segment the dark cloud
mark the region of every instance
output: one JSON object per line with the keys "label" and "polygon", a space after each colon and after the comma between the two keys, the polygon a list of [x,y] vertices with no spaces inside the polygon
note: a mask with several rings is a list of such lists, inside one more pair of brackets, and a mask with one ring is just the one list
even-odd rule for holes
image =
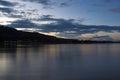
{"label": "dark cloud", "polygon": [[33,2],[37,3],[42,4],[42,8],[45,9],[54,9],[52,8],[56,7],[56,3],[58,3],[52,0],[20,0],[22,1]]}
{"label": "dark cloud", "polygon": [[61,2],[63,3],[60,3],[60,7],[70,6],[69,5],[69,4],[65,2]]}
{"label": "dark cloud", "polygon": [[16,18],[21,18],[19,19],[23,18],[23,15],[19,14],[12,13],[8,15],[6,15],[7,17]]}
{"label": "dark cloud", "polygon": [[[29,20],[19,20],[12,22],[12,24],[8,26],[10,26],[16,28],[26,28],[37,29],[36,31],[42,32],[45,33],[52,33],[50,32],[60,33],[56,35],[58,36],[70,38],[77,38],[81,39],[80,38],[81,37],[77,37],[83,34],[95,34],[97,33],[98,35],[98,32],[102,32],[113,33],[113,31],[118,32],[120,32],[120,27],[118,26],[106,26],[100,25],[102,26],[88,25],[84,25],[77,23],[76,22],[74,19],[70,19],[66,20],[66,19],[53,18],[53,16],[49,15],[44,15],[40,18],[41,19],[35,20],[40,22],[43,21],[55,21],[55,22],[48,24],[44,24],[40,25],[36,24]],[[94,36],[91,38],[89,39],[94,40],[112,40],[112,39],[109,35],[105,35],[105,36],[100,35],[98,36]],[[85,38],[81,38],[82,39],[83,39]]]}
{"label": "dark cloud", "polygon": [[18,4],[14,2],[10,2],[5,0],[0,0],[0,5],[1,5],[4,7],[0,7],[0,12],[2,12],[2,14],[6,15],[4,16],[9,16],[10,14],[11,13],[15,11],[13,8],[13,7]]}
{"label": "dark cloud", "polygon": [[110,32],[114,30],[116,31],[120,31],[120,27],[116,27],[104,26],[94,26],[86,25],[88,26],[79,24],[72,22],[71,22],[68,20],[61,20],[59,21],[56,22],[58,23],[41,25],[43,26],[41,27],[43,30],[43,32],[50,32],[48,31],[55,32],[63,32],[67,34],[72,34],[69,32],[76,32],[73,34],[78,34],[89,33],[93,33],[101,31]]}
{"label": "dark cloud", "polygon": [[120,6],[115,8],[108,10],[115,13],[120,13]]}
{"label": "dark cloud", "polygon": [[93,5],[92,3],[92,6],[99,7],[104,7],[106,5],[102,4],[98,4],[94,3]]}
{"label": "dark cloud", "polygon": [[14,28],[32,28],[37,27],[37,25],[33,23],[29,20],[19,20],[12,22],[12,24],[8,26],[10,26]]}
{"label": "dark cloud", "polygon": [[70,6],[71,5],[73,0],[68,0],[59,2],[56,0],[23,0],[21,1],[26,1],[39,3],[43,5],[44,7],[42,8],[47,9],[53,9],[55,7],[63,7]]}
{"label": "dark cloud", "polygon": [[12,3],[4,0],[5,1],[1,0],[0,1],[0,5],[7,6],[12,6],[16,5],[16,3]]}
{"label": "dark cloud", "polygon": [[46,21],[50,20],[54,20],[54,19],[50,17],[53,17],[53,15],[42,15],[40,19],[37,20],[41,20],[45,21],[48,20]]}
{"label": "dark cloud", "polygon": [[73,3],[74,0],[67,0],[65,1],[64,1],[59,4],[61,8],[62,7],[65,7],[70,6],[74,4],[74,1]]}
{"label": "dark cloud", "polygon": [[104,40],[108,41],[112,41],[113,39],[109,36],[95,36],[89,39],[92,40],[103,40],[104,42]]}
{"label": "dark cloud", "polygon": [[2,12],[9,13],[13,12],[13,9],[9,8],[3,8],[5,7],[2,8],[1,6],[0,11]]}
{"label": "dark cloud", "polygon": [[[40,30],[40,32],[50,33],[51,32],[57,32],[61,33],[57,35],[60,36],[70,38],[76,38],[76,37],[81,35],[82,34],[90,34],[88,33],[94,34],[98,32],[102,32],[100,31],[105,32],[112,33],[113,31],[120,32],[120,26],[106,26],[100,25],[102,26],[88,25],[83,25],[76,22],[76,20],[72,19],[67,19],[69,20],[64,19],[54,18],[50,15],[46,15],[42,16],[39,20],[36,20],[40,22],[43,21],[55,21],[55,22],[48,24],[44,24],[40,25],[36,24],[29,20],[19,20],[14,22],[10,25],[9,26],[16,28],[36,28]],[[96,38],[100,39],[102,37],[102,38],[105,37],[106,39],[110,39],[110,37],[102,36],[99,37],[94,37],[94,39],[98,39]]]}
{"label": "dark cloud", "polygon": [[[93,2],[92,6],[99,7],[105,7],[107,3],[109,3],[113,0],[98,0],[101,2],[97,3],[99,2]],[[97,0],[95,0],[95,1],[96,1]]]}
{"label": "dark cloud", "polygon": [[103,0],[103,2],[108,3],[112,1],[113,0]]}
{"label": "dark cloud", "polygon": [[51,3],[51,1],[49,0],[23,0],[21,1],[26,1],[35,2],[45,5],[50,5]]}
{"label": "dark cloud", "polygon": [[46,24],[42,25],[43,30],[46,31],[54,31],[54,30],[59,32],[68,31],[76,31],[80,33],[86,33],[86,32],[90,33],[88,32],[92,33],[90,32],[103,31],[107,31],[108,32],[114,30],[119,30],[120,32],[120,27],[116,26],[96,26],[92,25],[94,26],[88,25],[89,26],[85,25],[82,25],[78,23],[77,23],[75,19],[67,19],[69,20],[57,18],[52,18],[51,15],[47,15],[45,16],[46,15],[42,16],[43,17],[38,20],[41,21],[57,21],[54,23],[50,24]]}

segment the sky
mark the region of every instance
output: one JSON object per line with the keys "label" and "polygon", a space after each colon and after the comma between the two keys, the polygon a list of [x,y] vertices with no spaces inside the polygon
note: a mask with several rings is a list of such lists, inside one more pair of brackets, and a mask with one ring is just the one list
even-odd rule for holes
{"label": "sky", "polygon": [[88,40],[120,40],[120,0],[0,0],[0,23],[1,25],[5,25],[18,29],[18,30],[31,31],[39,32],[45,34],[54,36],[73,39]]}

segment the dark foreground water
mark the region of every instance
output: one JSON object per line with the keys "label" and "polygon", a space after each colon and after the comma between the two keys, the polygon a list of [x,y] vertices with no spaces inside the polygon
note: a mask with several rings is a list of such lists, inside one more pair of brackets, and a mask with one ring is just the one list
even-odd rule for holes
{"label": "dark foreground water", "polygon": [[38,45],[40,46],[26,45],[9,46],[0,47],[0,80],[120,80],[120,44],[79,44],[75,45],[63,44],[61,45]]}

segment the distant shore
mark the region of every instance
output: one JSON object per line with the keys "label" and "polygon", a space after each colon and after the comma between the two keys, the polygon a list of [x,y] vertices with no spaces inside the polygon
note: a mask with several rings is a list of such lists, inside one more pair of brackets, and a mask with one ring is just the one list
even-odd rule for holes
{"label": "distant shore", "polygon": [[42,34],[35,32],[29,32],[19,31],[13,28],[8,27],[4,26],[0,26],[0,43],[7,44],[19,44],[17,43],[28,44],[26,43],[31,44],[31,43],[34,44],[86,44],[101,43],[120,43],[120,41],[102,41],[84,40],[70,39],[59,38],[52,36]]}

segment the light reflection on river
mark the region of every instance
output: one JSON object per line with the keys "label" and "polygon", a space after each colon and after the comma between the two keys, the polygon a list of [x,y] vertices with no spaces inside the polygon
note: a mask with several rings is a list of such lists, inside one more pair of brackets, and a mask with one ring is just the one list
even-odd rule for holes
{"label": "light reflection on river", "polygon": [[62,45],[58,44],[54,45],[20,45],[9,47],[5,46],[1,46],[0,49],[0,80],[120,80],[120,44],[61,44]]}

